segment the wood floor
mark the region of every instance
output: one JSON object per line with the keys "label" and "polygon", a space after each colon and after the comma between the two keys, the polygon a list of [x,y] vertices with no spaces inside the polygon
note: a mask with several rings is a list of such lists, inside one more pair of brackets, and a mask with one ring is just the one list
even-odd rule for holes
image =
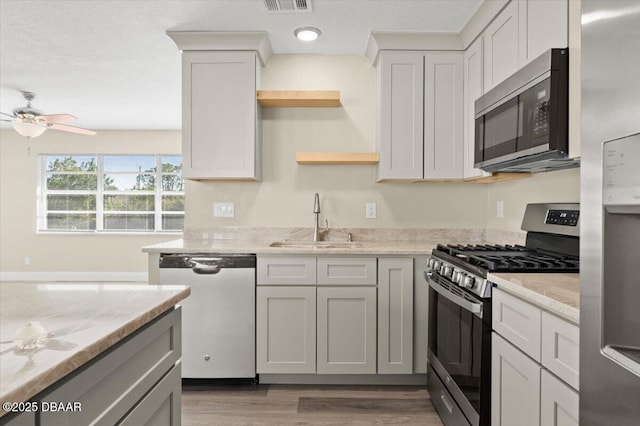
{"label": "wood floor", "polygon": [[415,386],[331,386],[309,385],[264,385],[233,385],[229,386],[211,385],[184,385],[182,396],[182,422],[183,426],[224,425],[236,426],[255,425],[315,425],[320,426],[343,425],[409,425],[438,426],[442,424],[430,400],[425,387]]}

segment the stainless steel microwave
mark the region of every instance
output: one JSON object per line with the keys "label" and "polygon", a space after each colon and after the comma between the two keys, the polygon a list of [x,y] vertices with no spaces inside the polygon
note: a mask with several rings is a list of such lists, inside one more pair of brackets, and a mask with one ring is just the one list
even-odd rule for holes
{"label": "stainless steel microwave", "polygon": [[568,48],[562,49],[550,49],[475,101],[475,166],[489,172],[538,172],[578,166],[578,160],[568,158],[568,81],[569,55]]}

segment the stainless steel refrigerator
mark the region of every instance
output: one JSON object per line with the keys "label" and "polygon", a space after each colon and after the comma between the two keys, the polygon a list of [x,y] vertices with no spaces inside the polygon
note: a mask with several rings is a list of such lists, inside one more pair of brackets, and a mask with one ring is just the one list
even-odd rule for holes
{"label": "stainless steel refrigerator", "polygon": [[582,0],[581,75],[581,240],[580,409],[580,425],[640,426],[640,46],[640,1],[604,0]]}

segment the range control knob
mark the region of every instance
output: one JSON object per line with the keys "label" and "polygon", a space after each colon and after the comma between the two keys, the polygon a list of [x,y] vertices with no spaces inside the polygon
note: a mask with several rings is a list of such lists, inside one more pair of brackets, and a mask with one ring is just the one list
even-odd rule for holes
{"label": "range control knob", "polygon": [[459,271],[454,271],[452,275],[452,282],[457,283],[459,283],[461,278],[461,272]]}
{"label": "range control knob", "polygon": [[465,278],[466,278],[466,274],[463,272],[459,272],[459,276],[457,281],[455,282],[459,285],[463,285],[461,284],[463,283]]}
{"label": "range control knob", "polygon": [[433,260],[432,258],[433,261],[431,266],[431,270],[432,269],[438,272],[439,272],[439,267],[440,269],[441,262],[437,260]]}
{"label": "range control knob", "polygon": [[461,285],[462,285],[462,287],[471,289],[474,287],[475,283],[475,278],[472,276],[466,276],[463,281]]}
{"label": "range control knob", "polygon": [[445,265],[443,269],[443,274],[445,277],[449,277],[451,276],[453,271],[453,267],[449,265]]}

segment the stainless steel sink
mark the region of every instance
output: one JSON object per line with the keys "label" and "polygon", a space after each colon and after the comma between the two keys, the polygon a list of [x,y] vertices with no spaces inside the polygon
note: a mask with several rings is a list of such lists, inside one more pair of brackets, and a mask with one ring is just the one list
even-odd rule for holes
{"label": "stainless steel sink", "polygon": [[268,247],[291,248],[309,248],[320,249],[343,248],[355,248],[362,247],[361,243],[349,242],[323,241],[288,241],[279,241],[271,243]]}

